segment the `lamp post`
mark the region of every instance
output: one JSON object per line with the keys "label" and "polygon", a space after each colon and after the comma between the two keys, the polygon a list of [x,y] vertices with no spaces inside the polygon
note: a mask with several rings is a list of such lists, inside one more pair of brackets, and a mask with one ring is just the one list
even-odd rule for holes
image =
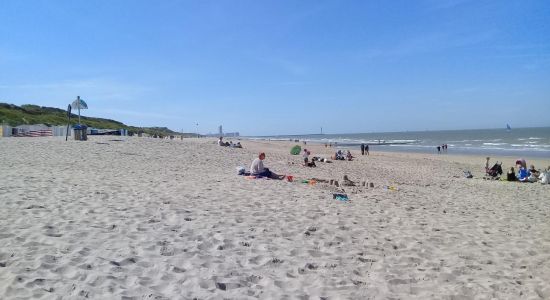
{"label": "lamp post", "polygon": [[198,138],[199,138],[198,126],[199,124],[197,121],[196,126],[197,139]]}

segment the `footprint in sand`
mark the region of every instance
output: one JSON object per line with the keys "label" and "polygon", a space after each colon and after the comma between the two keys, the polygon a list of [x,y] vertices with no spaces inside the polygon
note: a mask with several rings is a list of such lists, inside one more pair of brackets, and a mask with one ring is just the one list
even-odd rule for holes
{"label": "footprint in sand", "polygon": [[115,261],[110,261],[110,264],[117,266],[125,266],[133,264],[137,262],[138,261],[134,258],[127,258],[119,262]]}
{"label": "footprint in sand", "polygon": [[52,237],[62,237],[63,235],[57,231],[55,227],[51,226],[46,226],[43,228],[47,230],[44,233],[44,235]]}
{"label": "footprint in sand", "polygon": [[161,247],[160,251],[160,255],[165,256],[173,256],[175,251],[173,247],[166,245],[165,245]]}
{"label": "footprint in sand", "polygon": [[309,269],[310,270],[314,270],[318,269],[318,266],[316,264],[312,263],[306,263],[305,268]]}
{"label": "footprint in sand", "polygon": [[183,273],[187,271],[185,270],[187,269],[181,268],[174,266],[172,270],[173,272],[178,273]]}

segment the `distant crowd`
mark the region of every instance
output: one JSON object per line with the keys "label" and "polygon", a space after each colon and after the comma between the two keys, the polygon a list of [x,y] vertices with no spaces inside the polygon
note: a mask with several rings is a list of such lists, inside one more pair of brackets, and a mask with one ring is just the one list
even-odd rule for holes
{"label": "distant crowd", "polygon": [[242,146],[240,142],[234,143],[232,141],[228,142],[224,142],[223,139],[223,137],[220,137],[218,141],[218,145],[220,146],[234,148],[242,148]]}

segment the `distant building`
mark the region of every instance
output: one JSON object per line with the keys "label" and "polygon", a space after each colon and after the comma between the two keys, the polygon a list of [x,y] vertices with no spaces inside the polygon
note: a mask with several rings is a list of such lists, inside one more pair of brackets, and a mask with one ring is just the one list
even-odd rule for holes
{"label": "distant building", "polygon": [[101,129],[89,127],[87,129],[87,134],[90,135],[111,135],[126,136],[130,135],[127,129]]}
{"label": "distant building", "polygon": [[222,136],[227,137],[239,137],[239,132],[229,132],[227,133],[226,133]]}
{"label": "distant building", "polygon": [[206,134],[203,136],[210,137],[221,137],[219,136],[226,137],[238,137],[240,136],[239,132],[231,132],[223,133],[223,131],[220,135],[220,133],[212,133]]}
{"label": "distant building", "polygon": [[221,124],[218,128],[218,135],[220,136],[224,136],[222,126]]}

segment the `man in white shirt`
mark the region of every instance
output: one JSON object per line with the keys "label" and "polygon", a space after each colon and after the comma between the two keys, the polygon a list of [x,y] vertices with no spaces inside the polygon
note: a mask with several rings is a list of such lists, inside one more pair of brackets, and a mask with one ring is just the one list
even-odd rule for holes
{"label": "man in white shirt", "polygon": [[270,169],[264,167],[263,162],[265,158],[265,152],[264,154],[263,152],[259,154],[258,158],[254,159],[254,160],[251,165],[250,170],[251,175],[259,177],[267,177],[275,179],[282,179],[286,176],[282,175],[279,175],[275,174],[269,170]]}

